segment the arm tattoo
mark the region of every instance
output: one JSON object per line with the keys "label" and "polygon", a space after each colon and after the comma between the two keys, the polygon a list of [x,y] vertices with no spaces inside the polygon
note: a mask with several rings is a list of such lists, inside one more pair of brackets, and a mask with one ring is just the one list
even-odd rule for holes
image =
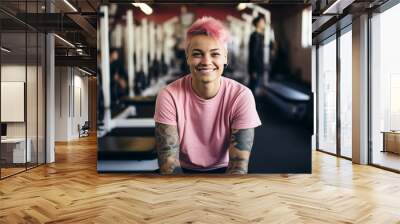
{"label": "arm tattoo", "polygon": [[231,143],[238,149],[242,151],[247,150],[245,151],[250,151],[252,147],[253,143],[254,135],[254,128],[250,128],[252,129],[235,129],[232,131],[231,138]]}
{"label": "arm tattoo", "polygon": [[228,174],[247,174],[248,170],[248,164],[251,150],[253,145],[254,133],[254,128],[250,129],[232,129],[230,148],[229,149],[229,163],[227,171]]}
{"label": "arm tattoo", "polygon": [[230,157],[227,172],[230,174],[247,174],[248,170],[248,159],[244,158],[234,157]]}
{"label": "arm tattoo", "polygon": [[175,126],[158,123],[156,123],[155,130],[156,146],[158,158],[158,162],[160,169],[160,174],[168,174],[181,173],[181,169],[179,161],[179,137],[177,127]]}

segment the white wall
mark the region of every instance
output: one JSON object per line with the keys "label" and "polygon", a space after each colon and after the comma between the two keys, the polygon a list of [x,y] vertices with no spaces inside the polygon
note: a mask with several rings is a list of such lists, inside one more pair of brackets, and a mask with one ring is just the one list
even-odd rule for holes
{"label": "white wall", "polygon": [[[26,82],[25,78],[26,74],[26,68],[24,63],[24,65],[14,64],[11,64],[7,65],[2,65],[1,68],[1,81],[15,81]],[[25,122],[7,122],[7,136],[10,137],[25,137]],[[28,74],[30,74],[35,69],[32,65],[27,67]],[[36,96],[36,91],[33,93],[28,92],[27,95],[28,97],[32,96]],[[1,110],[7,110],[7,108],[1,108]],[[29,103],[32,100],[28,100]],[[30,120],[30,116],[29,119],[27,120]]]}
{"label": "white wall", "polygon": [[[2,65],[1,68],[1,80],[4,81],[20,81],[25,82],[25,75],[26,73],[25,68],[26,70],[25,65],[20,65],[17,64],[13,65]],[[7,123],[7,136],[10,137],[25,137],[25,123],[23,122],[10,122],[12,123]],[[1,110],[6,110],[6,108],[1,108]]]}
{"label": "white wall", "polygon": [[81,72],[78,69],[70,67],[56,67],[56,82],[55,105],[55,112],[56,126],[55,141],[68,141],[79,138],[78,128],[78,124],[83,125],[88,119],[88,78]]}
{"label": "white wall", "polygon": [[312,78],[311,76],[312,81],[311,86],[312,86],[313,100],[313,134],[311,139],[312,145],[312,150],[315,150],[316,148],[316,106],[316,96],[317,98],[316,91],[316,48],[314,45],[312,48],[312,64],[311,62],[312,67],[311,72],[312,70]]}
{"label": "white wall", "polygon": [[[17,64],[3,64],[1,67],[1,81],[24,82],[26,86],[26,106],[21,107],[22,113],[26,113],[26,120],[22,122],[7,122],[7,137],[12,138],[19,138],[27,136],[31,143],[30,147],[31,149],[32,161],[36,162],[36,158],[39,158],[39,164],[44,162],[45,145],[44,138],[45,131],[44,128],[45,124],[44,109],[45,92],[44,87],[44,76],[41,66],[31,65],[25,66],[25,64]],[[9,107],[1,107],[2,111],[13,112],[8,110],[13,110]],[[24,94],[24,90],[20,90],[22,95]],[[8,96],[3,94],[2,98]],[[37,157],[37,152],[40,155]]]}
{"label": "white wall", "polygon": [[72,96],[74,100],[74,106],[72,112],[72,128],[71,133],[73,137],[74,138],[78,138],[79,133],[78,132],[78,124],[83,125],[85,121],[88,121],[88,79],[89,78],[81,76],[84,74],[80,72],[80,71],[75,69],[74,72],[74,80],[73,84],[74,88],[73,96]]}
{"label": "white wall", "polygon": [[68,137],[68,132],[69,124],[68,126],[69,110],[69,96],[68,96],[70,80],[69,73],[69,69],[66,67],[56,67],[55,70],[55,141],[68,141],[69,135]]}

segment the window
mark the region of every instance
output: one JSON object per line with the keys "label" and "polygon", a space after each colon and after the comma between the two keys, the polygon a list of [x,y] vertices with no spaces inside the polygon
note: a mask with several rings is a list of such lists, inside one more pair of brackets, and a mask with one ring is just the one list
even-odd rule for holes
{"label": "window", "polygon": [[352,158],[352,38],[351,25],[349,30],[340,36],[340,123],[340,154],[345,157]]}
{"label": "window", "polygon": [[324,44],[319,46],[318,51],[318,121],[318,149],[328,152],[332,153],[336,153],[336,41],[335,37],[332,37],[332,40]]}
{"label": "window", "polygon": [[[0,146],[0,179],[10,176],[45,163],[45,73],[44,69],[46,56],[45,49],[45,34],[40,31],[28,26],[4,13],[0,12],[2,22],[0,30],[0,77],[2,98],[0,96],[0,108],[1,114],[6,115],[1,118],[2,126],[6,126],[7,133],[2,133],[2,140]],[[45,4],[45,0],[32,2],[22,1],[1,1],[1,6],[9,6],[14,9],[17,5],[19,9],[19,16],[23,17],[29,13],[38,13],[43,12],[41,6]],[[8,101],[15,100],[14,110],[10,109],[10,102],[4,101],[4,96],[11,96],[12,94],[15,98],[6,98]],[[11,23],[5,23],[4,21],[14,21]]]}
{"label": "window", "polygon": [[372,31],[371,42],[371,69],[371,119],[372,161],[373,164],[393,169],[400,170],[400,153],[388,148],[391,143],[394,149],[400,148],[400,105],[399,101],[400,91],[400,64],[398,58],[398,52],[400,52],[400,45],[398,41],[400,38],[400,33],[397,27],[400,20],[400,4],[399,4],[379,14],[374,15],[371,20],[371,27]]}

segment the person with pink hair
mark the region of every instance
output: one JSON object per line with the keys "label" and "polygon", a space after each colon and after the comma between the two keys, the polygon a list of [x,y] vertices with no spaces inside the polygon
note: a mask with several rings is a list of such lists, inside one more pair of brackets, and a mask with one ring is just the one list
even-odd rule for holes
{"label": "person with pink hair", "polygon": [[256,108],[253,94],[247,87],[231,79],[221,76],[227,63],[228,51],[227,45],[230,40],[230,34],[221,22],[211,17],[203,17],[195,21],[189,28],[186,34],[185,50],[186,54],[186,60],[191,73],[167,85],[157,96],[154,119],[156,123],[155,132],[158,161],[161,174],[186,173],[213,173],[246,174],[248,170],[248,163],[254,139],[254,128],[261,124]]}

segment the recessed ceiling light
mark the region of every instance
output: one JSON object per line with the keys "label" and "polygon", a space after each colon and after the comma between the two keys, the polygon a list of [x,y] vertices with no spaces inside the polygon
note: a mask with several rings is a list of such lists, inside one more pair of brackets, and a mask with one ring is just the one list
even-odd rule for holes
{"label": "recessed ceiling light", "polygon": [[60,36],[56,34],[53,35],[68,45],[74,48],[75,48],[75,45],[74,45],[65,39]]}
{"label": "recessed ceiling light", "polygon": [[247,4],[245,3],[239,3],[237,7],[237,8],[239,11],[244,10],[247,6]]}
{"label": "recessed ceiling light", "polygon": [[1,49],[0,47],[1,51],[3,51],[7,53],[10,53],[12,51],[4,47],[1,47]]}
{"label": "recessed ceiling light", "polygon": [[89,72],[78,67],[79,70],[84,73],[88,75],[92,75],[93,74]]}
{"label": "recessed ceiling light", "polygon": [[136,6],[134,7],[139,7],[143,13],[144,12],[147,16],[148,15],[152,14],[153,10],[148,4],[144,3],[132,3],[132,5]]}
{"label": "recessed ceiling light", "polygon": [[69,0],[64,0],[64,1],[73,11],[78,12],[78,10],[69,2],[67,1]]}
{"label": "recessed ceiling light", "polygon": [[336,0],[321,13],[324,14],[342,14],[344,9],[353,3],[356,0]]}

